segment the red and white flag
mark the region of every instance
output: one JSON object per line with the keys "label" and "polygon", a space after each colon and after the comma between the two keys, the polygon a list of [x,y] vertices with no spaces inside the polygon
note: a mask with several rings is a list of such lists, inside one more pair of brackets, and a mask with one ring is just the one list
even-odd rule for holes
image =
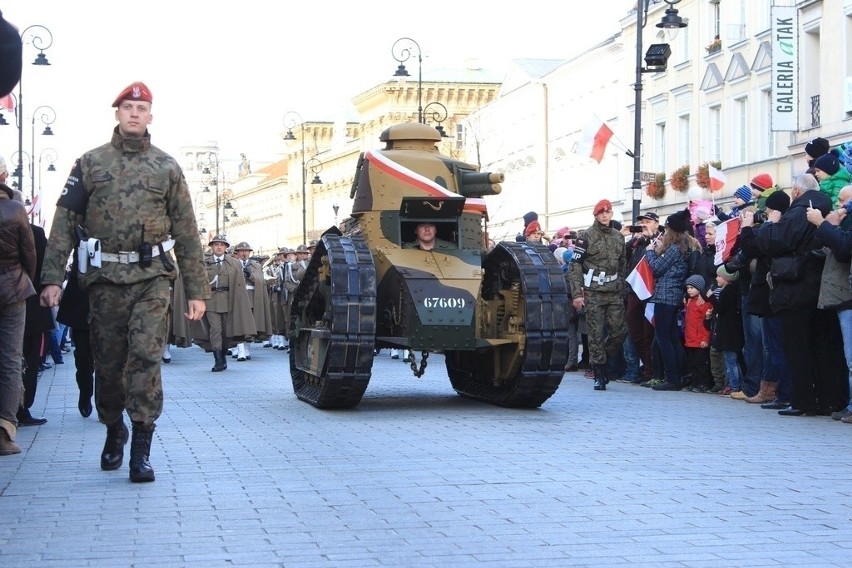
{"label": "red and white flag", "polygon": [[716,238],[715,242],[716,250],[714,261],[716,265],[726,262],[731,255],[740,231],[741,220],[738,216],[724,222],[717,226],[716,231]]}
{"label": "red and white flag", "polygon": [[590,157],[599,163],[603,159],[606,148],[613,134],[613,132],[606,123],[595,117],[585,125],[575,151],[579,155]]}
{"label": "red and white flag", "polygon": [[727,180],[723,172],[715,168],[712,164],[708,164],[709,188],[711,192],[720,190],[725,184]]}
{"label": "red and white flag", "polygon": [[654,291],[654,279],[653,272],[646,257],[643,256],[637,265],[627,276],[626,281],[632,288],[637,297],[641,300],[645,300],[651,297]]}
{"label": "red and white flag", "polygon": [[654,312],[656,304],[648,302],[646,305],[644,314],[646,319],[653,325],[655,324]]}
{"label": "red and white flag", "polygon": [[40,197],[39,195],[35,195],[32,200],[32,202],[27,208],[27,214],[32,216],[33,215],[39,215],[41,208]]}

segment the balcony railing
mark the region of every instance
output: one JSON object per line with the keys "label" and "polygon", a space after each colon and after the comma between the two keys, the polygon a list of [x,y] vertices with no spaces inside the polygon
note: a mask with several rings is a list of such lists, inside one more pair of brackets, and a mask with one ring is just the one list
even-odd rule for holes
{"label": "balcony railing", "polygon": [[811,97],[811,128],[820,127],[820,95],[815,95]]}

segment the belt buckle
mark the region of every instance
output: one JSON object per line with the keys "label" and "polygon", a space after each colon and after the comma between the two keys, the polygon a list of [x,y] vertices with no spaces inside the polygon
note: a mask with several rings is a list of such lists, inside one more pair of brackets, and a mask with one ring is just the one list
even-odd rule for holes
{"label": "belt buckle", "polygon": [[118,253],[118,262],[122,264],[129,264],[131,263],[130,258],[130,252],[120,251]]}

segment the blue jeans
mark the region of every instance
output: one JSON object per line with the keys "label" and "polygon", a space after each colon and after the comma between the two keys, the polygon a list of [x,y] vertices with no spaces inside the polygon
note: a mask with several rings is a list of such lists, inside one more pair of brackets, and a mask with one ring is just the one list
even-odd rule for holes
{"label": "blue jeans", "polygon": [[736,351],[723,351],[727,381],[729,387],[733,390],[742,390],[742,385],[743,381]]}
{"label": "blue jeans", "polygon": [[764,377],[764,346],[761,331],[761,318],[747,313],[748,306],[747,297],[742,298],[742,318],[745,344],[743,350],[743,354],[746,367],[746,373],[743,379],[742,389],[750,396],[756,395],[760,388],[760,382]]}
{"label": "blue jeans", "polygon": [[666,382],[677,385],[681,380],[681,371],[683,367],[683,351],[678,324],[678,318],[679,306],[660,304],[654,304],[654,316],[655,338],[661,353]]}
{"label": "blue jeans", "polygon": [[640,375],[640,359],[629,334],[628,333],[625,340],[623,349],[625,365],[624,379],[633,382],[639,381]]}
{"label": "blue jeans", "polygon": [[764,349],[767,354],[764,362],[765,366],[765,380],[776,383],[776,399],[789,402],[792,396],[792,374],[783,349],[781,333],[781,316],[766,316],[761,319]]}
{"label": "blue jeans", "polygon": [[[848,372],[848,379],[850,387],[850,392],[852,392],[852,309],[846,309],[837,311],[837,316],[840,324],[843,341],[844,351]],[[852,410],[852,404],[851,402],[848,409]]]}

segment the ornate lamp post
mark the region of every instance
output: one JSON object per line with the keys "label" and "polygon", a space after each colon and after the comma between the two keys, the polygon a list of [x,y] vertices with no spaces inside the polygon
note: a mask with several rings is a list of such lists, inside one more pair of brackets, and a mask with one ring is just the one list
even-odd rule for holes
{"label": "ornate lamp post", "polygon": [[[632,152],[627,152],[633,159],[632,204],[632,220],[639,216],[641,204],[641,134],[642,74],[646,72],[654,72],[665,71],[668,58],[671,52],[668,44],[655,44],[650,46],[645,58],[648,68],[643,67],[643,50],[642,31],[647,21],[647,14],[651,0],[640,0],[636,7],[637,13],[636,42],[636,63],[634,88],[635,92],[634,111],[634,144]],[[681,0],[664,0],[669,6],[661,22],[656,25],[666,30],[669,41],[673,40],[678,29],[687,25],[678,15],[678,11],[673,7]]]}
{"label": "ornate lamp post", "polygon": [[[218,154],[211,152],[209,155],[209,160],[201,163],[202,167],[202,175],[207,176],[204,180],[208,182],[204,184],[203,193],[210,193],[209,185],[213,185],[215,189],[215,236],[220,234],[219,229],[220,190],[219,187],[219,174],[223,173],[219,163]],[[224,183],[224,175],[223,180]]]}
{"label": "ornate lamp post", "polygon": [[[31,123],[31,156],[35,158],[35,129],[36,117],[38,117],[45,126],[42,135],[47,136],[55,135],[50,126],[56,119],[56,115],[55,111],[51,106],[43,105],[36,108],[33,113]],[[33,203],[36,203],[35,182],[35,178],[34,171],[31,180],[31,193],[30,198]],[[40,154],[39,165],[39,177],[41,174],[41,156]],[[38,200],[42,199],[39,190]],[[34,212],[31,215],[31,222],[34,218]]]}
{"label": "ornate lamp post", "polygon": [[334,224],[337,228],[338,224],[338,220],[339,204],[335,202],[332,206],[334,213]]}
{"label": "ornate lamp post", "polygon": [[412,49],[416,49],[418,68],[418,83],[417,87],[418,101],[418,123],[424,123],[424,110],[422,106],[422,52],[418,43],[414,40],[406,36],[395,41],[392,47],[392,54],[394,58],[399,64],[394,74],[395,77],[406,77],[410,76],[404,64],[412,55]]}
{"label": "ornate lamp post", "polygon": [[[31,25],[23,30],[21,34],[21,40],[23,45],[29,39],[34,48],[40,51],[32,64],[39,66],[51,65],[43,52],[52,45],[53,37],[49,29],[41,25]],[[23,155],[23,107],[22,78],[18,85],[16,121],[16,125],[18,129],[18,166],[16,170],[17,180],[19,189],[23,190],[23,165],[21,160]]]}
{"label": "ornate lamp post", "polygon": [[423,110],[423,113],[425,118],[424,123],[428,123],[429,118],[437,124],[435,127],[442,137],[450,137],[446,133],[442,125],[442,123],[448,118],[448,110],[441,102],[434,101],[427,104]]}
{"label": "ornate lamp post", "polygon": [[296,137],[293,133],[293,127],[300,126],[301,158],[302,220],[302,244],[307,245],[306,199],[306,181],[308,166],[310,166],[311,172],[314,176],[312,184],[322,184],[318,174],[322,167],[322,162],[314,157],[306,161],[305,144],[305,128],[304,121],[298,113],[294,111],[290,111],[285,114],[283,121],[287,131],[283,139],[287,141],[295,141]]}
{"label": "ornate lamp post", "polygon": [[[52,172],[56,171],[54,164],[58,158],[58,155],[55,149],[51,148],[45,148],[39,153],[38,168],[39,177],[38,190],[38,197],[40,202],[42,198],[42,179],[43,171]],[[43,161],[46,161],[48,165],[45,171],[42,167]],[[41,217],[40,213],[41,205],[34,209],[39,209],[39,217]]]}

